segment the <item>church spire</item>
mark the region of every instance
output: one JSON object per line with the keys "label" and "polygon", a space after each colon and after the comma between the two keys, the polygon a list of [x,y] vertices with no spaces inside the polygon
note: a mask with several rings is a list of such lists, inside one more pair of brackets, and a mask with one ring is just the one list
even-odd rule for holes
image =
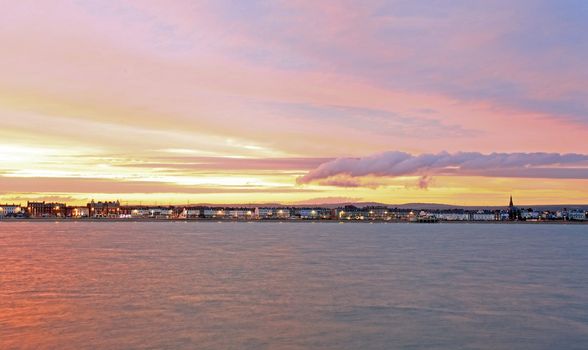
{"label": "church spire", "polygon": [[509,207],[513,207],[514,206],[512,196],[511,194],[510,199]]}

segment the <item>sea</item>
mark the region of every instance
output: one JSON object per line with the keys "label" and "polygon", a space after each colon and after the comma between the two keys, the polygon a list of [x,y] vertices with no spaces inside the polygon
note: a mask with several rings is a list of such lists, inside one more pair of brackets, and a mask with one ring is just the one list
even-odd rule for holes
{"label": "sea", "polygon": [[494,349],[588,349],[588,225],[538,224],[443,224],[284,222],[72,222],[0,221],[0,350],[13,349]]}

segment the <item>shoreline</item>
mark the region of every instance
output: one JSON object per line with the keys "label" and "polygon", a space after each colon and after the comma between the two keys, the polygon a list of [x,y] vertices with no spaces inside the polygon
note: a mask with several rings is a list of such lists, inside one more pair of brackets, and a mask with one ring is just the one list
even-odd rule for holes
{"label": "shoreline", "polygon": [[209,219],[205,218],[191,219],[167,219],[145,218],[127,218],[123,219],[107,218],[85,218],[81,219],[65,218],[1,218],[0,224],[4,222],[14,222],[18,223],[27,222],[32,222],[79,223],[138,223],[142,222],[151,223],[155,222],[160,223],[180,222],[191,223],[196,223],[200,222],[207,223],[287,223],[326,223],[349,224],[449,224],[497,224],[518,225],[522,224],[527,225],[584,225],[588,224],[588,220],[580,221],[476,221],[466,220],[427,222],[414,222],[403,220],[309,220],[305,219],[275,220],[262,219],[256,220],[220,219]]}

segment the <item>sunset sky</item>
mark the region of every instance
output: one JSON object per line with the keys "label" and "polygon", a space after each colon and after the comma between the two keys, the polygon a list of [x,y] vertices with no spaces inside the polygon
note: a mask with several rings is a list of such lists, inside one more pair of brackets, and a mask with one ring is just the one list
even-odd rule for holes
{"label": "sunset sky", "polygon": [[511,193],[517,204],[588,204],[588,2],[583,0],[401,1],[278,1],[90,0],[24,1],[3,2],[0,14],[0,202],[24,203],[28,200],[45,200],[81,204],[93,199],[138,203],[330,203],[352,201],[373,201],[386,203],[429,202],[463,205],[506,205]]}

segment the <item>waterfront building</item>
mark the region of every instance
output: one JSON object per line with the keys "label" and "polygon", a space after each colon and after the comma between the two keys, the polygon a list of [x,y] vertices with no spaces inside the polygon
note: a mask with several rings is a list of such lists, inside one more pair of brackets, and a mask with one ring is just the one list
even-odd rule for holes
{"label": "waterfront building", "polygon": [[257,219],[268,219],[273,218],[275,217],[274,212],[275,212],[275,208],[270,208],[256,207],[254,211],[254,217]]}
{"label": "waterfront building", "polygon": [[532,221],[536,221],[540,219],[541,216],[539,212],[535,211],[530,208],[528,209],[526,209],[520,210],[520,215],[519,215],[522,220]]}
{"label": "waterfront building", "polygon": [[205,218],[211,218],[222,219],[226,217],[228,213],[227,212],[224,208],[216,207],[218,208],[204,208],[202,212],[202,216]]}
{"label": "waterfront building", "polygon": [[189,208],[184,207],[180,213],[179,212],[178,218],[187,219],[192,219],[199,218],[202,211],[198,208],[193,208],[187,207]]}
{"label": "waterfront building", "polygon": [[23,212],[20,204],[0,204],[0,218],[5,217],[15,217],[23,214]]}
{"label": "waterfront building", "polygon": [[202,217],[205,218],[213,218],[216,212],[217,211],[211,208],[204,208],[202,212]]}
{"label": "waterfront building", "polygon": [[573,221],[582,221],[586,220],[586,212],[583,210],[569,210],[567,213],[567,219]]}
{"label": "waterfront building", "polygon": [[330,219],[332,216],[332,210],[326,208],[315,207],[311,208],[298,208],[294,210],[294,216],[301,219],[309,219],[313,220],[322,219]]}
{"label": "waterfront building", "polygon": [[333,210],[333,212],[332,216],[336,219],[342,220],[346,219],[347,212],[342,208],[337,208]]}
{"label": "waterfront building", "polygon": [[108,201],[102,202],[95,202],[93,199],[87,206],[89,213],[89,217],[100,218],[118,218],[121,214],[120,202],[118,200],[114,202],[106,202]]}
{"label": "waterfront building", "polygon": [[412,210],[408,209],[402,209],[394,208],[394,209],[388,211],[388,217],[393,220],[407,221]]}
{"label": "waterfront building", "polygon": [[369,206],[363,209],[367,210],[367,217],[371,220],[385,220],[389,219],[389,211],[387,207],[381,206]]}
{"label": "waterfront building", "polygon": [[497,220],[497,218],[496,213],[487,211],[479,210],[471,215],[471,220],[476,221],[493,221]]}
{"label": "waterfront building", "polygon": [[301,219],[320,219],[319,210],[316,209],[318,208],[301,208],[297,210],[297,216]]}
{"label": "waterfront building", "polygon": [[89,208],[86,206],[68,206],[66,209],[66,217],[77,218],[85,218],[89,217]]}
{"label": "waterfront building", "polygon": [[144,206],[141,206],[137,207],[127,207],[120,209],[123,213],[123,215],[130,215],[131,218],[146,218],[150,216],[150,211],[148,207]]}
{"label": "waterfront building", "polygon": [[370,216],[370,211],[366,209],[361,209],[363,210],[358,210],[358,211],[354,213],[354,215],[353,219],[356,220],[369,220]]}
{"label": "waterfront building", "polygon": [[332,214],[333,212],[331,209],[327,208],[317,208],[315,209],[317,213],[317,214],[320,219],[331,219],[333,218]]}
{"label": "waterfront building", "polygon": [[179,217],[182,213],[182,208],[167,207],[157,206],[148,206],[143,205],[139,206],[128,206],[120,207],[118,211],[116,210],[112,210],[111,213],[117,212],[118,214],[114,216],[110,214],[112,218],[146,218],[169,219]]}
{"label": "waterfront building", "polygon": [[173,218],[173,215],[174,211],[172,208],[168,207],[162,207],[156,206],[158,207],[149,207],[147,208],[148,216],[149,218],[162,219],[168,219]]}
{"label": "waterfront building", "polygon": [[430,214],[430,215],[435,217],[436,219],[444,221],[466,221],[470,220],[470,214],[466,212],[458,212],[452,211],[454,212],[438,212]]}
{"label": "waterfront building", "polygon": [[251,218],[258,219],[288,219],[292,216],[296,216],[296,210],[291,210],[290,208],[278,207],[256,207],[252,212]]}
{"label": "waterfront building", "polygon": [[56,202],[48,203],[44,202],[46,201],[38,202],[32,202],[28,201],[26,211],[29,217],[37,218],[46,217],[64,217],[66,213],[66,203],[54,203]]}
{"label": "waterfront building", "polygon": [[355,206],[346,206],[342,208],[338,208],[334,209],[333,214],[334,218],[340,220],[351,220],[352,217],[357,209]]}
{"label": "waterfront building", "polygon": [[435,214],[428,213],[425,211],[421,210],[418,214],[416,211],[411,211],[408,216],[408,221],[410,222],[414,222],[431,223],[436,222],[439,220]]}
{"label": "waterfront building", "polygon": [[232,209],[228,210],[228,217],[232,219],[238,219],[242,220],[245,219],[249,219],[252,217],[253,213],[250,209],[244,208],[239,208],[237,209]]}
{"label": "waterfront building", "polygon": [[369,217],[369,210],[361,209],[355,206],[351,205],[347,205],[346,207],[340,208],[335,209],[334,214],[335,218],[341,220],[362,220]]}
{"label": "waterfront building", "polygon": [[213,213],[212,217],[215,218],[221,218],[221,219],[226,217],[226,210],[223,208],[219,208],[217,209],[213,209]]}
{"label": "waterfront building", "polygon": [[275,214],[276,218],[281,219],[286,219],[290,218],[291,214],[291,212],[289,209],[285,208],[278,208],[275,210]]}

